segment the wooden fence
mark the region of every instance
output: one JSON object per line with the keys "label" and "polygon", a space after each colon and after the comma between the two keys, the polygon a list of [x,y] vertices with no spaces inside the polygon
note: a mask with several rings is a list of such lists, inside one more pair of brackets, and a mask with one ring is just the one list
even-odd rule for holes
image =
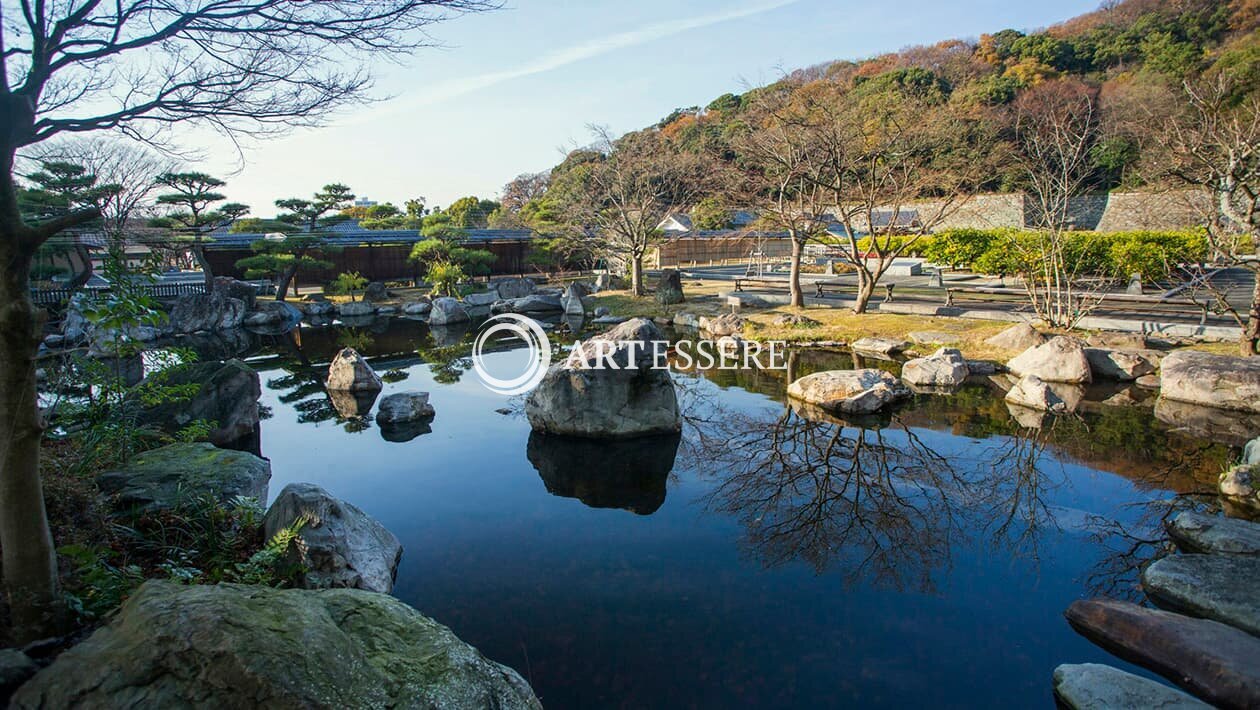
{"label": "wooden fence", "polygon": [[[183,295],[205,293],[205,286],[204,282],[187,282],[185,283],[164,283],[144,285],[140,288],[146,295],[160,299],[176,298]],[[35,305],[47,307],[60,305],[68,301],[79,290],[64,288],[36,288],[31,290],[31,299]],[[108,289],[86,289],[80,289],[85,292],[98,293],[107,291]]]}

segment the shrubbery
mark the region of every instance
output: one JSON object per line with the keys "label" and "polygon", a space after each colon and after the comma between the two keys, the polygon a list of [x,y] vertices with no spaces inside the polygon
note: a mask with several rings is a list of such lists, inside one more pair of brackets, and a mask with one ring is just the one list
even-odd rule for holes
{"label": "shrubbery", "polygon": [[[1123,278],[1138,272],[1147,281],[1168,279],[1179,265],[1204,261],[1208,255],[1207,237],[1200,229],[1187,231],[1071,232],[1065,235],[1064,256],[1071,271],[1077,274]],[[1041,235],[1037,232],[1011,229],[956,229],[943,231],[923,240],[920,249],[924,257],[936,263],[992,274],[1013,274],[1037,270],[1037,263],[1022,263],[1035,260]]]}

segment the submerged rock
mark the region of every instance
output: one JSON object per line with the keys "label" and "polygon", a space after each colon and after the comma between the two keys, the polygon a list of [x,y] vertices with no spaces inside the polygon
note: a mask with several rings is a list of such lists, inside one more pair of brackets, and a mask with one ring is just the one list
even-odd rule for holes
{"label": "submerged rock", "polygon": [[515,671],[487,659],[444,627],[390,596],[352,589],[303,590],[229,584],[188,586],[150,580],[131,596],[107,625],[62,655],[16,693],[14,708],[94,707],[315,708],[493,708],[505,710],[542,708],[529,686]]}
{"label": "submerged rock", "polygon": [[138,417],[139,423],[156,427],[173,435],[195,421],[202,420],[213,423],[208,438],[213,443],[220,446],[231,446],[250,437],[258,426],[260,417],[258,404],[261,394],[259,374],[239,359],[223,361],[207,361],[178,366],[149,376],[150,381],[166,386],[201,385],[191,398],[166,402],[143,409]]}
{"label": "submerged rock", "polygon": [[1179,514],[1168,525],[1168,532],[1178,548],[1185,552],[1260,556],[1260,523],[1187,511]]}
{"label": "submerged rock", "polygon": [[1045,382],[1057,382],[1078,384],[1091,382],[1091,368],[1083,347],[1076,340],[1062,336],[1057,336],[1042,344],[1026,350],[1007,364],[1007,369],[1018,376],[1033,374]]}
{"label": "submerged rock", "polygon": [[941,348],[926,358],[912,359],[903,364],[902,379],[910,385],[949,388],[961,385],[969,375],[969,368],[960,351],[950,348]]}
{"label": "submerged rock", "polygon": [[1260,635],[1260,596],[1255,585],[1260,578],[1260,558],[1221,555],[1189,554],[1167,556],[1146,567],[1141,576],[1143,588],[1150,599],[1164,608],[1222,622],[1256,635]]}
{"label": "submerged rock", "polygon": [[327,389],[331,391],[356,392],[379,392],[383,387],[382,381],[363,357],[355,349],[347,347],[340,350],[330,364],[326,384]]}
{"label": "submerged rock", "polygon": [[1191,618],[1170,612],[1143,608],[1135,604],[1112,600],[1078,600],[1070,605],[1065,615],[1076,631],[1108,651],[1157,673],[1211,704],[1231,708],[1260,708],[1260,639],[1240,630],[1215,621]]}
{"label": "submerged rock", "polygon": [[593,337],[574,350],[566,361],[549,367],[541,383],[527,396],[525,413],[535,431],[571,436],[595,438],[626,438],[676,432],[681,429],[681,418],[673,382],[667,369],[654,367],[656,359],[652,343],[665,341],[657,325],[646,319],[636,318],[616,326],[606,333]]}
{"label": "submerged rock", "polygon": [[249,453],[219,448],[207,443],[177,443],[136,455],[124,467],[98,475],[96,482],[102,493],[113,497],[117,509],[131,511],[147,511],[173,508],[192,497],[208,496],[226,504],[236,497],[249,497],[264,503],[271,474],[270,462]]}
{"label": "submerged rock", "polygon": [[910,395],[909,390],[891,374],[877,369],[839,370],[814,373],[798,379],[789,385],[788,396],[826,409],[851,414],[866,414],[875,412]]}
{"label": "submerged rock", "polygon": [[294,483],[285,487],[268,510],[263,522],[266,536],[270,538],[304,518],[305,522],[287,553],[290,561],[302,568],[300,586],[310,589],[335,588],[354,588],[389,594],[392,590],[397,568],[403,552],[402,545],[391,532],[356,506],[333,497],[323,489],[310,483]]}
{"label": "submerged rock", "polygon": [[1171,400],[1187,402],[1204,406],[1255,413],[1260,413],[1260,358],[1242,358],[1188,350],[1179,350],[1166,357],[1161,364],[1161,397]]}
{"label": "submerged rock", "polygon": [[1053,676],[1054,696],[1063,706],[1072,710],[1114,710],[1144,708],[1158,708],[1162,710],[1199,710],[1212,707],[1178,690],[1154,681],[1101,664],[1066,664],[1056,667]]}

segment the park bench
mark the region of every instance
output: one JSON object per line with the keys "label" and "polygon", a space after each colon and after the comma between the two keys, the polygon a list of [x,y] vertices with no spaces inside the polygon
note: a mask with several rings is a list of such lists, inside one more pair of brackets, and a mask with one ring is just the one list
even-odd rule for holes
{"label": "park bench", "polygon": [[[1095,294],[1086,293],[1075,296],[1083,303],[1093,303],[1097,307],[1108,305],[1120,305],[1129,304],[1136,307],[1135,310],[1149,310],[1179,315],[1199,315],[1199,325],[1205,325],[1212,309],[1212,302],[1196,300],[1191,298],[1166,298],[1159,296],[1151,296],[1113,293]],[[951,287],[945,288],[945,306],[955,306],[960,297],[977,296],[978,300],[1008,302],[1014,301],[1027,303],[1028,295],[1025,289],[1001,287]]]}
{"label": "park bench", "polygon": [[[743,291],[745,286],[752,284],[764,289],[788,289],[788,281],[780,279],[770,279],[754,277],[739,277],[734,280],[736,293]],[[818,280],[811,282],[806,282],[801,285],[805,287],[812,283],[815,288],[815,297],[825,297],[825,288],[834,288],[838,293],[843,285],[839,282]]]}

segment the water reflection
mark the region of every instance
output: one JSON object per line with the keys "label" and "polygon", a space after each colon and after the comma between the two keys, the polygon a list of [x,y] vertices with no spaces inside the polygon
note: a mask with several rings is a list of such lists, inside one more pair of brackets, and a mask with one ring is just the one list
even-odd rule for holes
{"label": "water reflection", "polygon": [[725,436],[711,436],[702,456],[721,479],[706,500],[708,509],[734,516],[745,528],[742,544],[765,565],[773,567],[800,558],[820,573],[842,560],[843,574],[849,583],[867,580],[900,589],[910,587],[926,592],[934,589],[934,572],[949,563],[951,538],[959,532],[952,501],[962,494],[962,481],[948,460],[932,451],[910,429],[900,428],[892,441],[883,428],[848,427],[841,421],[812,419],[789,407],[774,421],[732,416]]}
{"label": "water reflection", "polygon": [[537,471],[548,491],[554,495],[578,499],[590,508],[615,508],[627,510],[640,515],[651,515],[665,502],[667,479],[674,466],[681,439],[679,434],[645,437],[624,441],[602,441],[553,436],[533,432],[527,442],[527,458]]}

